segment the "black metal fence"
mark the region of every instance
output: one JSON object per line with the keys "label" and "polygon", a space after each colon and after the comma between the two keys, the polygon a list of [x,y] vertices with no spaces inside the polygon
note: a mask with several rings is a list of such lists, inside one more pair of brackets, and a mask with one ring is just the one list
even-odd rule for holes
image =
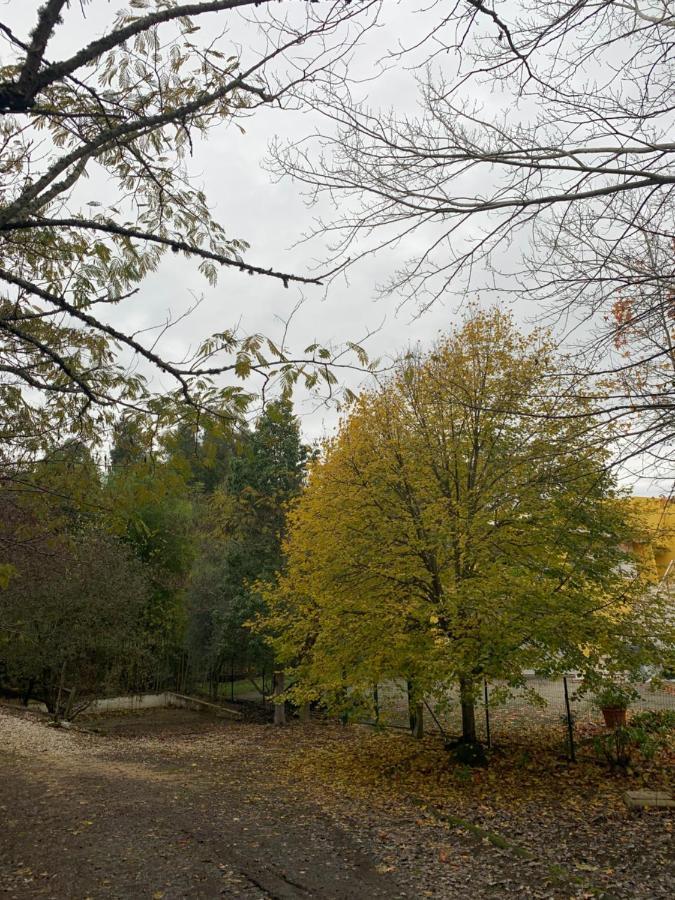
{"label": "black metal fence", "polygon": [[[590,694],[581,692],[581,681],[570,676],[556,680],[528,677],[521,688],[513,689],[499,683],[484,683],[475,710],[477,738],[489,747],[504,744],[531,744],[534,732],[558,746],[572,758],[583,737],[603,725],[603,715]],[[345,717],[360,724],[410,731],[419,735],[422,731],[439,733],[448,738],[459,737],[462,729],[461,706],[458,689],[447,689],[442,696],[428,697],[411,709],[407,682],[400,680],[374,685],[369,704],[372,712],[354,711]],[[197,670],[186,656],[177,667],[175,661],[158,671],[152,686],[155,690],[176,690],[219,702],[251,703],[273,708],[274,673],[230,662],[220,665],[217,672]],[[645,683],[636,685],[638,696],[629,706],[628,715],[647,710],[675,710],[675,681],[656,684]]]}
{"label": "black metal fence", "polygon": [[[574,744],[587,732],[603,724],[603,715],[591,696],[580,692],[581,682],[571,677],[554,680],[530,677],[521,689],[507,689],[504,685],[484,683],[475,709],[477,737],[489,746],[505,743],[529,743],[535,730],[550,737],[552,741],[565,745],[569,754],[574,755]],[[410,730],[420,709],[411,710],[406,681],[382,683],[373,687],[373,716],[357,718],[360,723],[381,727]],[[450,689],[440,699],[425,698],[421,704],[424,730],[441,733],[450,739],[461,734],[461,705],[458,691]],[[647,710],[675,710],[675,683],[649,684],[635,685],[639,695],[629,706],[628,715]]]}

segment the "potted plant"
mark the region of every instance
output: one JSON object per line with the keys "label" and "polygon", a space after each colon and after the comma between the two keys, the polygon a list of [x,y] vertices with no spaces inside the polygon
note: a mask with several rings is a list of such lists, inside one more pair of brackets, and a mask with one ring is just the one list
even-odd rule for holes
{"label": "potted plant", "polygon": [[627,686],[614,683],[608,683],[595,692],[595,702],[602,712],[605,724],[609,729],[626,726],[626,715],[629,704],[635,696],[635,691]]}

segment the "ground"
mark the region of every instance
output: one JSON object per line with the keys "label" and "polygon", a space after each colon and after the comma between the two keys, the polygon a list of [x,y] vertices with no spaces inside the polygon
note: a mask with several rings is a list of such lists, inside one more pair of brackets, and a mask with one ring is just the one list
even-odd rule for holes
{"label": "ground", "polygon": [[[630,815],[620,799],[625,788],[644,783],[644,777],[611,776],[597,767],[570,766],[552,756],[539,760],[496,753],[489,769],[474,771],[451,765],[436,737],[420,743],[402,735],[322,723],[275,728],[265,722],[215,720],[181,709],[85,720],[83,731],[50,729],[35,715],[0,708],[0,893],[8,897],[83,898],[392,898],[574,897],[663,898],[673,896],[673,821],[667,812]],[[650,772],[661,785],[667,774]]]}

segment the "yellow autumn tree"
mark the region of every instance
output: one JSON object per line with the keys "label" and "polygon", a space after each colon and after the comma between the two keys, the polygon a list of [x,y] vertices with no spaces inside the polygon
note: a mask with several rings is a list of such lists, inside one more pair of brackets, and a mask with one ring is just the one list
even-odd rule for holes
{"label": "yellow autumn tree", "polygon": [[587,404],[563,378],[550,379],[557,366],[554,348],[544,333],[522,335],[505,312],[474,312],[428,354],[402,359],[394,375],[378,388],[362,393],[311,469],[306,490],[291,512],[284,573],[265,590],[268,612],[257,624],[269,633],[279,660],[295,674],[297,698],[320,697],[327,702],[367,694],[374,682],[405,677],[418,693],[442,695],[451,683],[459,686],[464,740],[476,742],[474,700],[482,677],[503,679],[511,685],[522,683],[525,668],[553,674],[573,667],[592,677],[610,656],[618,667],[635,666],[655,647],[654,636],[628,598],[641,590],[640,574],[621,571],[627,555],[620,549],[629,531],[628,511],[606,466],[607,454],[589,420]]}

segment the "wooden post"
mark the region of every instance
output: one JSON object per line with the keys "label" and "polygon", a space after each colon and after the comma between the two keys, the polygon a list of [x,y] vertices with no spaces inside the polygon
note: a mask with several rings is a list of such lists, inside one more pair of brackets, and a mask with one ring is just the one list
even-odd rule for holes
{"label": "wooden post", "polygon": [[[285,710],[285,702],[275,702],[274,709],[274,725],[285,725],[286,721]],[[284,692],[285,684],[285,675],[283,671],[277,671],[274,676],[274,692],[275,698],[282,694]]]}
{"label": "wooden post", "polygon": [[311,707],[309,702],[306,702],[301,705],[300,709],[299,714],[300,721],[304,724],[311,722]]}

